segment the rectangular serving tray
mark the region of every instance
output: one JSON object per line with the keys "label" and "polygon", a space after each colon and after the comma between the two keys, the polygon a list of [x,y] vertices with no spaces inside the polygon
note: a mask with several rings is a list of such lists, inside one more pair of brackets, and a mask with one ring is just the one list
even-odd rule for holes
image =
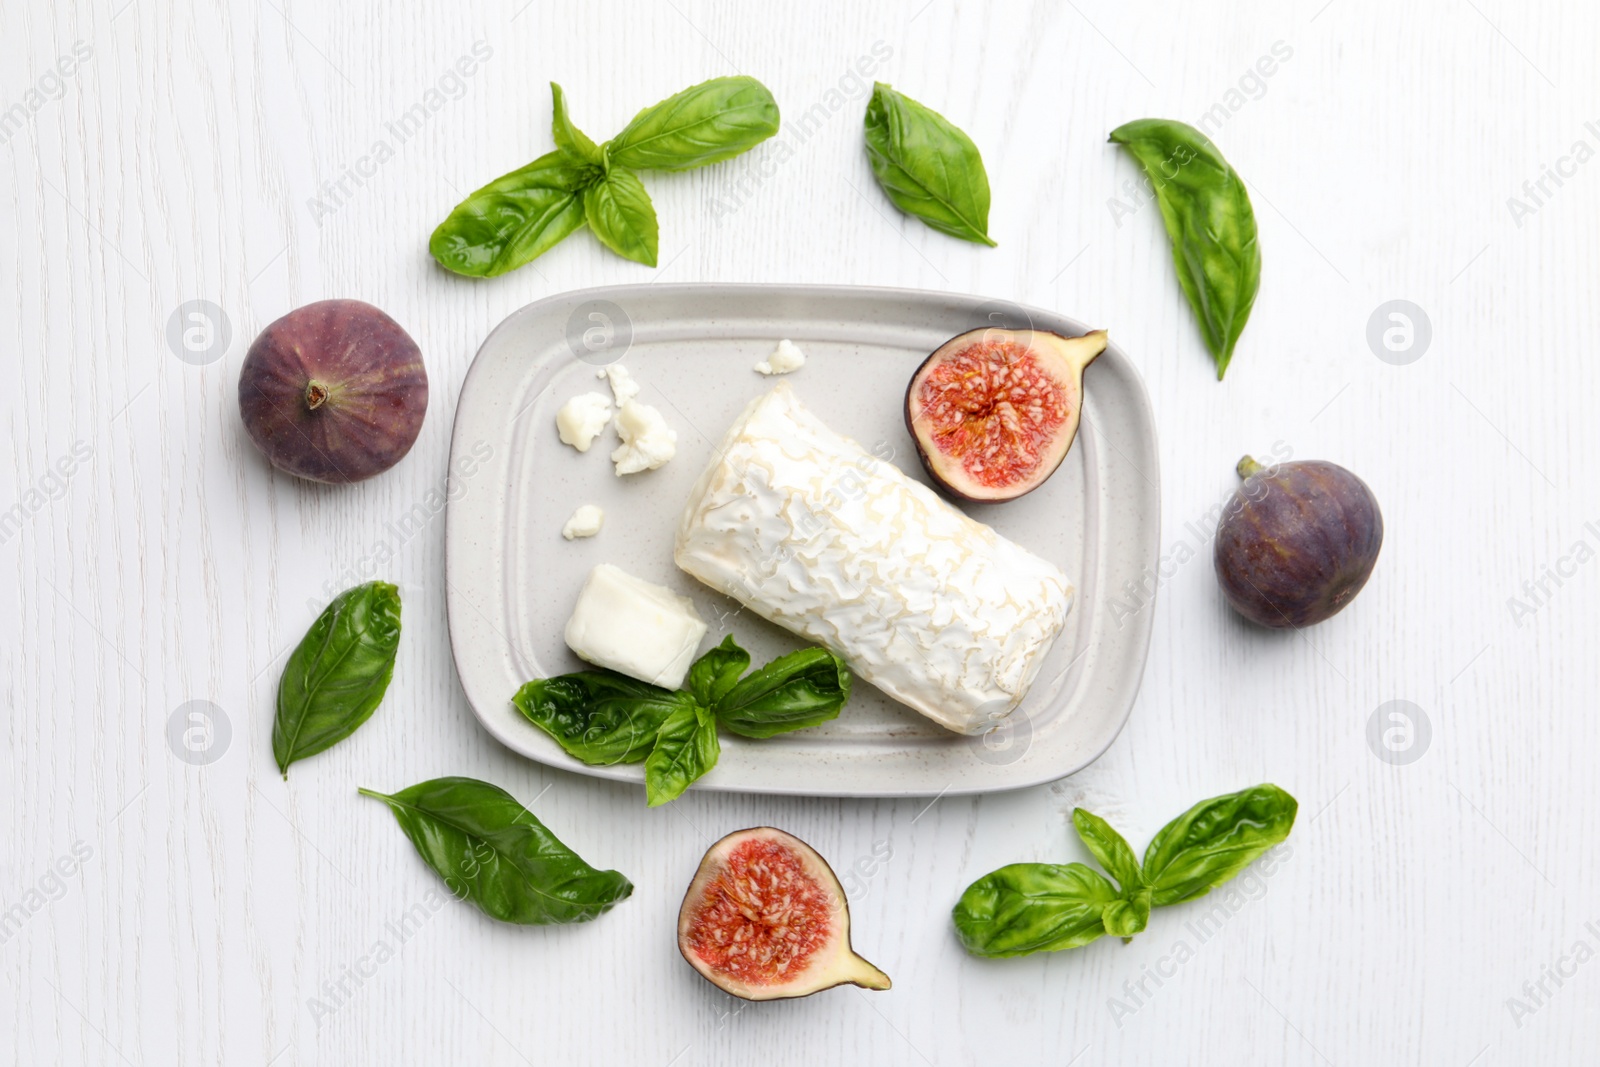
{"label": "rectangular serving tray", "polygon": [[[575,760],[516,710],[509,699],[524,681],[585,668],[564,644],[562,632],[588,570],[604,561],[691,597],[709,628],[705,649],[731,631],[758,663],[801,646],[800,640],[679,571],[671,559],[673,532],[692,485],[738,411],[775,381],[752,371],[782,337],[795,341],[809,358],[787,381],[822,421],[926,483],[903,417],[903,393],[913,372],[934,348],[955,334],[983,326],[1042,329],[1074,337],[1090,327],[1054,312],[957,294],[865,287],[687,284],[611,287],[558,294],[526,306],[502,321],[481,346],[464,383],[453,429],[446,545],[448,623],[458,674],[473,709],[493,737],[530,759],[580,773],[642,783],[642,765],[592,767]],[[1148,397],[1112,331],[1113,343],[1086,372],[1083,428],[1061,468],[1039,490],[1006,505],[969,505],[969,514],[1065,570],[1077,586],[1077,601],[1030,694],[1000,728],[982,737],[957,737],[859,680],[841,717],[822,726],[758,742],[724,734],[720,762],[694,788],[821,796],[916,796],[1005,790],[1051,781],[1087,766],[1111,744],[1132,710],[1147,653],[1154,611],[1112,612],[1125,581],[1142,582],[1156,565],[1160,530],[1157,445]],[[678,456],[659,470],[617,478],[608,457],[617,440],[609,429],[584,455],[558,441],[554,413],[570,397],[588,391],[610,392],[596,371],[613,361],[625,364],[642,386],[641,401],[657,407],[678,432]],[[568,542],[559,533],[573,509],[586,502],[603,506],[607,518],[599,536]]]}

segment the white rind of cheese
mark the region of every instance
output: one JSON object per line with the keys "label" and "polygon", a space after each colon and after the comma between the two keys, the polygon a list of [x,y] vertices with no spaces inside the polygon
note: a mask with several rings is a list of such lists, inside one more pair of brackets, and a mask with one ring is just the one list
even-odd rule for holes
{"label": "white rind of cheese", "polygon": [[603,393],[589,392],[571,398],[557,411],[556,422],[561,442],[573,447],[581,453],[587,451],[597,436],[604,431],[611,419],[611,402]]}
{"label": "white rind of cheese", "polygon": [[1075,591],[1063,571],[956,510],[929,489],[830,429],[802,406],[786,382],[751,403],[732,425],[693,490],[676,532],[674,558],[681,569],[773,622],[839,654],[859,676],[948,729],[967,734],[982,733],[1020,705],[1070,612]]}
{"label": "white rind of cheese", "polygon": [[754,365],[753,369],[764,375],[780,375],[792,372],[803,366],[806,360],[804,353],[790,339],[783,339],[778,344],[771,355],[766,359]]}
{"label": "white rind of cheese", "polygon": [[675,690],[681,686],[707,628],[698,615],[691,600],[663,586],[644,581],[611,564],[599,564],[590,571],[564,632],[565,643],[583,660],[645,682]]}
{"label": "white rind of cheese", "polygon": [[561,531],[563,538],[570,540],[595,536],[602,528],[604,520],[604,510],[597,505],[587,504],[578,507],[565,523]]}

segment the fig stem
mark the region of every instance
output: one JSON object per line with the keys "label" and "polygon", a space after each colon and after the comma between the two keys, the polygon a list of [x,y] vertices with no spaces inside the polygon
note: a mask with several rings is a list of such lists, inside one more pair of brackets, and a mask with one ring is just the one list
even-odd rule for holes
{"label": "fig stem", "polygon": [[1250,456],[1246,455],[1239,462],[1236,467],[1237,474],[1242,479],[1246,479],[1267,469]]}
{"label": "fig stem", "polygon": [[305,400],[309,410],[316,410],[328,399],[329,393],[327,386],[315,379],[310,379],[307,384],[305,391]]}

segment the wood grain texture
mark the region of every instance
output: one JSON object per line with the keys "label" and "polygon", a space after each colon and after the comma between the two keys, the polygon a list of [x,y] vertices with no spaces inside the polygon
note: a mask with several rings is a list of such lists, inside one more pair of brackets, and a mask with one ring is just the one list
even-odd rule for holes
{"label": "wood grain texture", "polygon": [[[1600,1037],[1600,961],[1527,994],[1581,940],[1598,950],[1599,724],[1594,714],[1600,463],[1593,438],[1600,161],[1561,165],[1579,140],[1600,150],[1595,8],[1571,2],[1037,3],[756,4],[694,0],[555,5],[536,0],[427,4],[0,0],[0,114],[19,115],[0,145],[0,352],[7,376],[0,507],[22,509],[0,542],[5,757],[0,762],[0,907],[10,917],[0,948],[0,1056],[15,1064],[328,1062],[1520,1064],[1585,1062]],[[972,292],[1045,305],[1108,326],[1145,375],[1162,429],[1164,544],[1202,548],[1162,584],[1147,679],[1128,728],[1094,767],[1050,786],[981,798],[865,802],[692,794],[647,811],[639,792],[515,758],[482,732],[456,685],[445,631],[441,515],[401,539],[388,526],[443,484],[454,398],[479,341],[508,312],[549,292],[646,279],[884,284]],[[620,261],[582,233],[526,269],[486,284],[444,275],[426,256],[426,236],[462,194],[550,149],[548,80],[564,84],[576,122],[598,138],[620,129],[638,108],[705,77],[745,71],[770,85],[790,122],[826,96],[877,41],[893,53],[874,73],[965,128],[983,152],[993,188],[993,251],[965,245],[897,216],[874,186],[860,145],[860,93],[771,169],[760,152],[710,170],[646,178],[663,226],[659,271]],[[1203,943],[1187,930],[1204,903],[1158,913],[1137,941],[1006,962],[964,957],[947,913],[965,883],[1008,860],[1085,858],[1069,829],[1075,803],[1106,815],[1138,846],[1198,797],[1272,780],[1302,800],[1291,857]],[[361,297],[389,310],[421,343],[433,382],[432,409],[412,455],[383,478],[333,491],[274,474],[241,433],[234,387],[249,339],[290,307],[329,296]],[[895,977],[892,993],[837,991],[796,1003],[742,1006],[693,976],[670,936],[681,889],[711,839],[757,822],[785,826],[843,867],[892,847],[853,908],[856,947]],[[1298,638],[1250,630],[1222,606],[1196,527],[1229,488],[1236,459],[1275,444],[1359,471],[1384,504],[1389,536],[1372,583],[1350,611]],[[601,922],[567,929],[512,929],[447,900],[381,806],[355,795],[445,774],[471,774],[507,787],[590,861],[627,872],[638,891]],[[1104,134],[1145,114],[1196,120],[1241,89],[1214,138],[1251,185],[1264,256],[1262,292],[1225,383],[1219,384],[1177,285],[1155,208],[1108,209],[1137,171]],[[356,736],[278,779],[269,746],[277,668],[320,608],[386,547],[406,604],[400,665],[384,705]],[[1407,767],[1381,763],[1367,747],[1368,717],[1392,699],[1415,701],[1432,723],[1431,748]],[[1407,367],[1380,362],[1365,341],[1373,309],[1401,297],[1426,309],[1432,346]],[[181,362],[165,339],[174,309],[201,298],[225,309],[232,343],[208,366]],[[187,700],[220,706],[233,734],[220,759],[202,767],[175,758],[167,722]],[[1280,41],[1293,53],[1259,84],[1243,77]],[[492,52],[469,77],[451,73],[479,40]],[[427,117],[402,140],[389,127],[420,102]],[[381,139],[394,154],[367,175],[358,168]],[[1194,955],[1175,969],[1162,962],[1185,937]],[[92,53],[59,76],[77,41]]]}

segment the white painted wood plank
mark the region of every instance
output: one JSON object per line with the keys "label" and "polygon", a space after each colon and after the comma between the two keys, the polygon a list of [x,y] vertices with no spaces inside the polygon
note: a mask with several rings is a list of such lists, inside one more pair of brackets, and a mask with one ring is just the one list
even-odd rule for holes
{"label": "white painted wood plank", "polygon": [[[1600,963],[1525,993],[1597,926],[1596,605],[1600,504],[1592,423],[1599,163],[1526,193],[1580,141],[1600,150],[1594,10],[1578,3],[1306,3],[790,5],[712,2],[357,6],[155,0],[49,5],[5,4],[0,114],[25,113],[0,146],[0,348],[7,371],[0,505],[26,511],[0,544],[6,751],[0,776],[0,908],[27,913],[0,941],[0,1042],[12,1062],[539,1062],[1580,1063],[1600,1036]],[[1241,453],[1284,446],[1361,472],[1384,502],[1389,537],[1374,581],[1351,611],[1297,639],[1250,631],[1222,607],[1203,550],[1162,586],[1146,684],[1127,730],[1101,762],[1071,779],[1014,794],[937,801],[824,801],[694,794],[651,812],[635,791],[526,763],[487,739],[463,701],[450,664],[442,592],[442,517],[401,539],[389,527],[443,482],[453,401],[477,343],[502,316],[545,293],[648,278],[894,284],[994,294],[1104,323],[1140,364],[1161,422],[1166,545],[1185,555]],[[762,152],[712,170],[647,178],[662,221],[662,269],[653,274],[577,235],[529,268],[485,284],[443,275],[426,256],[426,235],[465,191],[549,149],[547,81],[564,84],[577,122],[604,137],[644,105],[705,77],[745,70],[768,83],[792,123],[878,44],[893,53],[873,74],[944,112],[983,149],[994,189],[993,251],[959,244],[895,215],[870,182],[854,98],[758,184]],[[1302,799],[1291,858],[1203,944],[1186,929],[1198,905],[1160,913],[1136,942],[1000,963],[965,958],[951,935],[947,910],[967,881],[1008,860],[1083,858],[1069,827],[1076,803],[1106,814],[1138,845],[1199,796],[1274,780]],[[240,434],[234,395],[240,359],[258,329],[296,304],[342,294],[387,307],[422,343],[433,384],[432,411],[410,458],[371,484],[326,491],[274,475]],[[730,828],[781,824],[845,867],[886,840],[894,852],[853,908],[857,947],[895,976],[895,990],[741,1007],[689,973],[671,942],[678,897],[706,843]],[[388,927],[438,888],[386,813],[354,787],[391,788],[452,772],[505,785],[587,857],[632,876],[636,895],[597,924],[562,930],[513,930],[449,901],[401,943]],[[1193,120],[1241,92],[1215,139],[1252,185],[1266,259],[1262,294],[1226,383],[1217,384],[1176,284],[1155,210],[1117,219],[1107,204],[1137,172],[1104,134],[1144,114]],[[278,779],[268,744],[277,666],[323,602],[386,543],[406,599],[400,670],[381,710],[354,738]],[[1371,312],[1396,297],[1426,309],[1434,339],[1412,366],[1381,363],[1364,340]],[[1434,734],[1420,761],[1391,768],[1367,749],[1368,716],[1397,697],[1423,707]],[[232,342],[215,364],[187,366],[166,345],[168,316],[194,298],[225,309]],[[194,698],[222,707],[233,736],[217,763],[186,765],[167,747],[167,719]],[[433,91],[440,106],[403,142],[388,127]],[[1240,79],[1279,42],[1291,53],[1262,83]],[[383,940],[395,958],[356,982],[346,975]],[[1159,986],[1151,978],[1186,937],[1195,954]],[[367,175],[354,170],[382,139],[394,155]],[[490,51],[468,77],[451,71],[480,41]],[[79,41],[90,55],[54,76]]]}

